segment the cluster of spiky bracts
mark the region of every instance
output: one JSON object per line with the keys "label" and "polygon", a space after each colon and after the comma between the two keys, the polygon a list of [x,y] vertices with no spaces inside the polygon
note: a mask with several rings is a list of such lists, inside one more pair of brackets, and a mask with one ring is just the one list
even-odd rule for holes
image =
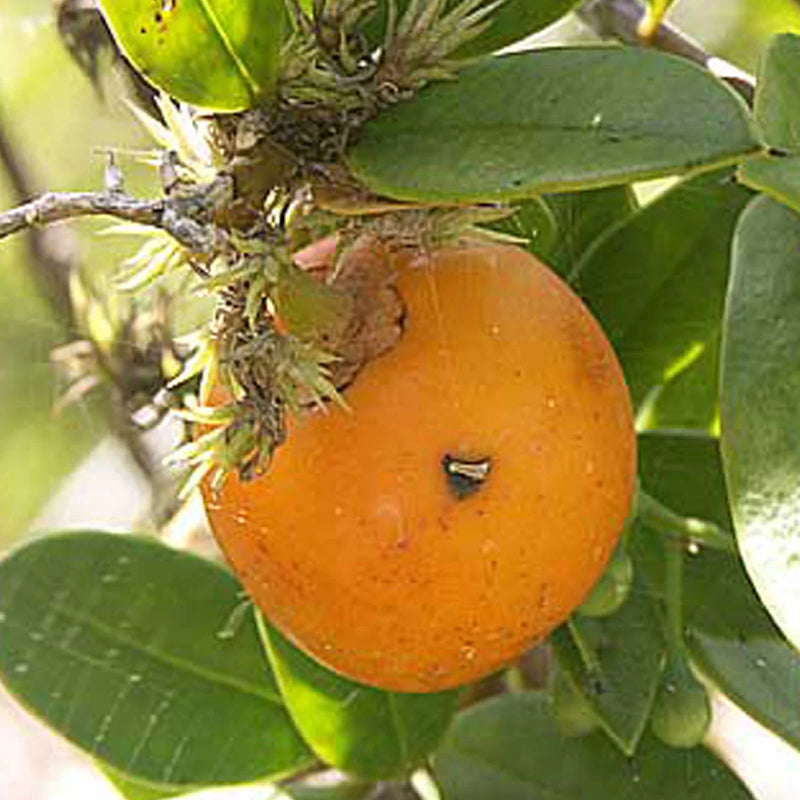
{"label": "cluster of spiky bracts", "polygon": [[[215,306],[210,323],[174,341],[162,336],[163,352],[174,356],[160,363],[153,376],[182,404],[181,415],[196,426],[191,440],[172,456],[193,469],[184,491],[194,488],[211,472],[211,484],[218,487],[232,469],[244,480],[264,470],[275,448],[286,439],[286,416],[310,405],[342,400],[338,391],[374,352],[364,352],[351,338],[371,316],[370,304],[383,304],[378,315],[394,330],[402,310],[392,288],[362,280],[345,263],[348,253],[366,238],[397,247],[426,247],[459,235],[472,224],[502,215],[497,209],[430,209],[375,197],[350,177],[341,160],[345,149],[363,123],[386,106],[411,95],[429,81],[454,78],[458,65],[456,51],[482,31],[503,0],[405,0],[400,11],[394,0],[379,6],[377,0],[313,0],[312,15],[305,14],[297,0],[287,0],[294,28],[283,51],[277,98],[273,104],[233,115],[205,117],[162,96],[155,100],[163,122],[141,111],[135,112],[162,148],[155,157],[169,213],[178,213],[168,232],[126,225],[122,232],[147,233],[145,244],[128,262],[116,289],[137,294],[157,282],[179,292],[213,297]],[[295,264],[294,254],[305,245],[335,234],[337,245],[330,268],[321,281]],[[371,45],[364,26],[382,11],[383,34],[379,44]],[[372,339],[389,342],[393,335],[371,334]],[[185,241],[176,241],[175,232],[186,229]]]}

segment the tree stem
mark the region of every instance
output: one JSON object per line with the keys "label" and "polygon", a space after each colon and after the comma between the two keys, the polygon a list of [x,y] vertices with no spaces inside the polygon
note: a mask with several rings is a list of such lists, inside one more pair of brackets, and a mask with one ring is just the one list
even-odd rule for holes
{"label": "tree stem", "polygon": [[214,246],[213,226],[202,224],[191,216],[192,200],[201,198],[184,197],[149,200],[137,199],[120,192],[79,192],[51,193],[42,195],[24,204],[0,214],[0,239],[22,230],[73,218],[104,215],[160,228],[168,232],[179,242],[194,252],[209,252]]}
{"label": "tree stem", "polygon": [[682,600],[684,556],[683,548],[676,541],[664,541],[665,549],[665,586],[666,624],[667,644],[669,652],[673,657],[683,652],[683,607]]}

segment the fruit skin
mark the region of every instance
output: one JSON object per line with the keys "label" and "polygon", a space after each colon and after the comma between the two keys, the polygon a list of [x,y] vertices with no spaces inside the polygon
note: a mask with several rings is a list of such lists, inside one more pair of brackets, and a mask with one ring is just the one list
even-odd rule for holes
{"label": "fruit skin", "polygon": [[[231,475],[218,497],[205,496],[212,528],[231,565],[259,607],[297,645],[325,665],[357,681],[396,691],[434,691],[470,682],[505,665],[563,621],[584,598],[609,560],[629,509],[636,469],[635,437],[628,393],[612,348],[583,304],[551,270],[513,246],[446,247],[427,257],[396,256],[397,288],[406,306],[405,331],[393,350],[366,365],[343,394],[350,412],[334,407],[309,413],[291,425],[288,443],[277,450],[267,476],[244,485]],[[490,461],[488,477],[471,493],[454,492],[445,459]],[[376,259],[387,255],[362,251],[357,257]]]}

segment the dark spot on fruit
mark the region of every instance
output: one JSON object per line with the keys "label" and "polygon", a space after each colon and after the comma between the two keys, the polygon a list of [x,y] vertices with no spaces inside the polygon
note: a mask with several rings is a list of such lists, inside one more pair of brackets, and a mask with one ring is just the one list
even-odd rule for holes
{"label": "dark spot on fruit", "polygon": [[147,33],[147,31],[146,27],[142,26],[140,29],[140,33],[143,35]]}
{"label": "dark spot on fruit", "polygon": [[470,460],[462,459],[446,454],[441,458],[441,465],[444,471],[448,489],[457,500],[462,500],[476,493],[488,478],[491,467],[491,461],[488,457],[480,459]]}
{"label": "dark spot on fruit", "polygon": [[154,16],[155,21],[158,25],[159,24],[163,21],[163,17],[161,13],[162,12],[156,12]]}

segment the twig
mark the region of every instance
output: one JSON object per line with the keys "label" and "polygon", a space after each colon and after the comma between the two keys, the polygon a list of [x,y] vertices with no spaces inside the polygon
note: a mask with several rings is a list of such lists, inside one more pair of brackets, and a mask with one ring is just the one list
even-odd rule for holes
{"label": "twig", "polygon": [[159,200],[155,201],[137,201],[123,195],[84,192],[86,193],[47,193],[23,205],[0,214],[0,238],[30,227],[36,227],[75,217],[106,214],[127,220],[149,225],[158,225],[163,213],[163,202]]}
{"label": "twig", "polygon": [[644,40],[639,36],[637,28],[645,10],[637,0],[586,0],[576,11],[577,16],[602,38],[613,38],[628,44],[651,47],[680,56],[701,65],[726,82],[740,94],[748,103],[752,104],[755,85],[754,78],[727,61],[711,55],[679,29],[666,22],[662,22],[651,39]]}
{"label": "twig", "polygon": [[104,215],[160,228],[168,232],[179,242],[194,252],[207,253],[213,251],[216,241],[215,226],[197,221],[196,215],[203,210],[201,201],[213,187],[200,187],[196,195],[152,200],[137,199],[120,192],[47,193],[27,203],[0,214],[0,239],[24,229],[49,224],[71,218]]}

